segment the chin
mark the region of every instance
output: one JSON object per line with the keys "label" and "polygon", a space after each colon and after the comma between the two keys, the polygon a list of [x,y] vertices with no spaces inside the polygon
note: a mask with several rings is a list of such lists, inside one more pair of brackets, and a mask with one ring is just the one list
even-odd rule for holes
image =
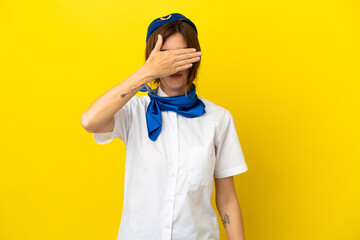
{"label": "chin", "polygon": [[186,83],[186,81],[181,78],[182,79],[177,78],[179,79],[174,79],[170,77],[166,77],[165,81],[164,82],[166,86],[173,88],[178,88],[183,87]]}

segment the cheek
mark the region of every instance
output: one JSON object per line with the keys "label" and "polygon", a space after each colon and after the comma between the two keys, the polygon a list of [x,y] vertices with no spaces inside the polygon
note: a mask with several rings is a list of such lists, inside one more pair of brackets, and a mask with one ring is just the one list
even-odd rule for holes
{"label": "cheek", "polygon": [[187,78],[189,75],[190,71],[191,70],[187,69],[183,71],[183,73]]}

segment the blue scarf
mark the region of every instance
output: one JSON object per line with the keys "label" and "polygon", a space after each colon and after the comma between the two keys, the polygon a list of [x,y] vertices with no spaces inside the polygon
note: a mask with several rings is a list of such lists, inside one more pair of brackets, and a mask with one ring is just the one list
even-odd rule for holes
{"label": "blue scarf", "polygon": [[[146,115],[148,134],[149,138],[153,141],[155,141],[159,135],[161,131],[162,126],[162,122],[161,111],[173,111],[185,117],[189,118],[193,118],[201,116],[205,113],[205,104],[197,97],[195,84],[192,84],[193,88],[187,95],[188,96],[182,95],[178,96],[166,97],[159,96],[153,91],[149,91],[148,94],[151,100],[148,106],[147,110]],[[145,86],[139,91],[147,91]]]}

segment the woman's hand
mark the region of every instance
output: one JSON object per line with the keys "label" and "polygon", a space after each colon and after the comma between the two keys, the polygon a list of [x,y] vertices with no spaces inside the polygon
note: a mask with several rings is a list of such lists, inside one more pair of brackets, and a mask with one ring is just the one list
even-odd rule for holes
{"label": "woman's hand", "polygon": [[178,72],[192,67],[192,63],[200,60],[201,52],[196,52],[196,49],[194,48],[177,49],[173,50],[161,51],[161,48],[163,40],[161,35],[159,33],[158,38],[155,46],[147,60],[145,64],[148,69],[151,73],[154,79],[163,77],[171,75]]}

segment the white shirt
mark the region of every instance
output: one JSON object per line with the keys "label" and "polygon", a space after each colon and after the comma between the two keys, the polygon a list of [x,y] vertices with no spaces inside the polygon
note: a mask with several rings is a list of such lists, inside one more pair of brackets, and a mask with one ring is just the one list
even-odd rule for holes
{"label": "white shirt", "polygon": [[[213,178],[223,178],[239,174],[248,170],[237,134],[232,116],[229,111],[199,96],[197,97],[204,102],[206,113],[198,118],[186,118],[172,111],[161,111],[162,125],[161,133],[155,141],[149,140],[146,119],[146,110],[151,98],[147,94],[141,97],[133,96],[115,115],[115,122],[113,131],[108,133],[94,133],[94,139],[99,144],[105,144],[111,142],[116,136],[123,141],[127,149],[125,171],[124,201],[122,217],[117,239],[122,240],[219,240],[219,227],[216,213],[211,204],[214,186]],[[159,86],[155,90],[159,96],[168,97]]]}

